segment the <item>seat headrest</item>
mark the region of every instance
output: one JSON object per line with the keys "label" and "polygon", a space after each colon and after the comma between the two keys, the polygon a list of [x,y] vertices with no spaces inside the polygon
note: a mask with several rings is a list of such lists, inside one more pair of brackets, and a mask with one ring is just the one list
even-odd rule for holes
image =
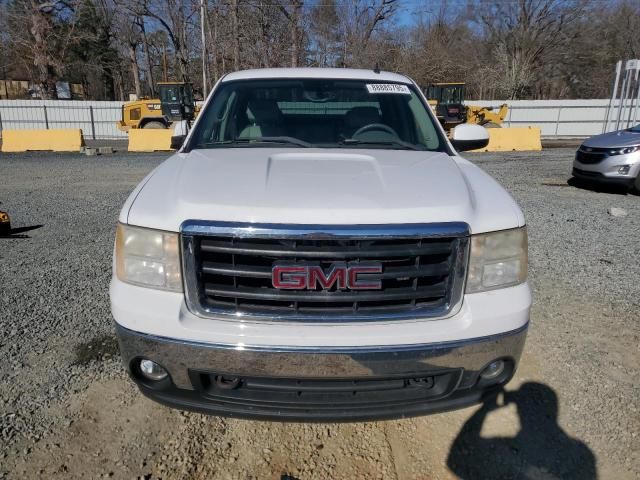
{"label": "seat headrest", "polygon": [[248,103],[248,108],[253,115],[257,124],[261,124],[267,122],[280,122],[282,118],[282,114],[275,100],[263,99],[251,99]]}
{"label": "seat headrest", "polygon": [[345,116],[345,125],[349,128],[357,128],[374,123],[381,123],[380,113],[376,107],[366,106],[361,106],[359,107],[355,107],[348,111]]}

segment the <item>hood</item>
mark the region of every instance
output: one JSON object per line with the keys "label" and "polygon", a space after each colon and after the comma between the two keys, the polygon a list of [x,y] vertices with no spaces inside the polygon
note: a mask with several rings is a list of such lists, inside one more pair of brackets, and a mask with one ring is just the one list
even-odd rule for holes
{"label": "hood", "polygon": [[587,147],[598,148],[618,148],[622,147],[640,145],[640,129],[634,131],[626,129],[594,136],[585,140],[582,145]]}
{"label": "hood", "polygon": [[154,171],[132,195],[122,212],[121,220],[130,224],[177,232],[184,220],[232,221],[237,222],[339,225],[344,224],[388,224],[462,221],[468,223],[474,232],[511,228],[523,224],[522,214],[511,197],[490,177],[464,159],[437,152],[393,150],[297,149],[235,148],[200,150],[174,155]]}

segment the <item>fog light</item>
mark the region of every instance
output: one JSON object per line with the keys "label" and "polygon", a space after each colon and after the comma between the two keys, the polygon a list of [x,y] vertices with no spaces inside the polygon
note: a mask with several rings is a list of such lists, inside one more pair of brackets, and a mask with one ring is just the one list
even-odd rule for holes
{"label": "fog light", "polygon": [[500,360],[496,360],[488,365],[482,372],[480,376],[482,379],[487,380],[494,379],[501,375],[505,369],[505,365],[504,361]]}
{"label": "fog light", "polygon": [[139,363],[140,373],[149,380],[158,381],[162,380],[168,376],[168,372],[164,368],[158,364],[150,360],[146,359],[142,359]]}
{"label": "fog light", "polygon": [[627,175],[629,173],[630,169],[630,165],[623,165],[625,166],[620,166],[618,169],[618,173],[623,175]]}

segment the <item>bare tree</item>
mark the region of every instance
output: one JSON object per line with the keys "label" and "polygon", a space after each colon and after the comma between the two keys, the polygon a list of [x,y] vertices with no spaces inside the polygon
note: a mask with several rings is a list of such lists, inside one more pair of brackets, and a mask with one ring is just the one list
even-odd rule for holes
{"label": "bare tree", "polygon": [[231,0],[230,16],[231,16],[231,31],[233,50],[233,67],[236,71],[240,69],[240,39],[238,23],[238,0]]}
{"label": "bare tree", "polygon": [[145,25],[144,16],[141,15],[136,17],[136,23],[140,30],[141,36],[141,40],[146,61],[146,77],[149,89],[151,96],[155,96],[155,88],[153,76],[153,67],[152,58],[150,52],[150,48]]}
{"label": "bare tree", "polygon": [[421,16],[416,25],[404,43],[399,67],[423,85],[439,82],[461,81],[467,77],[466,67],[472,63],[474,53],[470,47],[473,43],[474,38],[459,12],[452,13],[446,1],[436,12],[426,12],[426,16]]}
{"label": "bare tree", "polygon": [[138,98],[142,98],[142,88],[138,55],[139,48],[142,42],[142,36],[139,23],[139,17],[135,15],[135,9],[136,5],[126,1],[117,4],[117,11],[114,22],[114,26],[116,42],[120,48],[128,62],[135,94]]}
{"label": "bare tree", "polygon": [[291,49],[290,52],[290,67],[297,67],[299,62],[300,52],[302,41],[302,32],[301,27],[302,11],[304,4],[304,0],[287,0],[287,2],[279,5],[282,12],[289,24],[290,32]]}
{"label": "bare tree", "polygon": [[385,21],[391,19],[396,12],[396,0],[350,0],[343,4],[339,15],[341,19],[342,53],[342,62],[344,66],[369,66],[373,57],[375,57],[375,49],[370,49],[370,43],[374,33]]}
{"label": "bare tree", "polygon": [[315,40],[312,54],[313,60],[313,64],[320,67],[335,66],[339,52],[339,21],[336,0],[326,0],[313,6],[310,13],[310,28]]}
{"label": "bare tree", "polygon": [[537,70],[540,66],[545,53],[561,45],[565,39],[565,33],[569,25],[578,19],[584,10],[586,2],[582,0],[565,1],[561,0],[520,0],[516,2],[494,2],[481,4],[480,17],[487,31],[487,39],[494,49],[494,55],[504,75],[503,90],[509,98],[519,98],[528,95],[532,89]]}
{"label": "bare tree", "polygon": [[[247,68],[314,65],[380,68],[409,74],[423,86],[433,82],[465,81],[469,95],[488,99],[521,98],[603,97],[609,95],[611,71],[616,60],[640,56],[640,36],[629,34],[640,29],[640,3],[636,0],[617,0],[604,7],[594,0],[542,0],[406,2],[395,0],[204,0],[204,14],[198,15],[201,0],[0,0],[0,36],[5,46],[1,53],[0,79],[31,79],[43,98],[55,98],[58,79],[82,84],[90,98],[121,98],[128,92],[154,94],[156,82],[165,79],[188,81],[204,72],[213,82],[229,71]],[[410,9],[410,22],[399,23],[401,8]]]}
{"label": "bare tree", "polygon": [[[56,83],[64,66],[64,59],[67,50],[76,40],[74,9],[77,3],[70,3],[59,0],[18,0],[13,4],[11,9],[6,8],[7,21],[10,29],[9,42],[19,53],[26,65],[32,65],[34,69],[34,76],[42,98],[50,99],[57,97]],[[64,29],[57,23],[61,15],[69,16],[71,20],[64,23]]]}
{"label": "bare tree", "polygon": [[190,44],[193,39],[197,38],[195,34],[195,24],[193,18],[197,11],[197,7],[194,4],[188,3],[183,0],[167,0],[160,2],[148,0],[144,0],[143,7],[144,15],[157,21],[166,32],[173,46],[181,81],[190,82],[190,73],[189,69],[190,63]]}

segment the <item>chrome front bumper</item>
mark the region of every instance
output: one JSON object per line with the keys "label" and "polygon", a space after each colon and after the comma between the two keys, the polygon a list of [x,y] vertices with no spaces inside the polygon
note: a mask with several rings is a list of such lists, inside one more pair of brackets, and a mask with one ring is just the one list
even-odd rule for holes
{"label": "chrome front bumper", "polygon": [[[143,334],[126,329],[116,324],[123,361],[130,374],[144,394],[160,402],[176,408],[201,411],[217,415],[250,418],[304,421],[338,421],[404,417],[463,407],[481,401],[485,393],[508,382],[516,369],[524,345],[528,324],[517,330],[493,336],[462,341],[420,345],[405,345],[390,347],[295,349],[284,347],[264,347],[216,345],[180,341]],[[414,398],[407,404],[398,401],[398,395],[394,395],[394,402],[368,404],[366,398],[360,397],[360,404],[352,409],[350,402],[337,411],[334,404],[332,409],[324,410],[322,405],[302,407],[294,403],[276,405],[265,390],[265,399],[252,397],[252,403],[243,398],[229,403],[219,392],[204,391],[200,375],[222,376],[237,378],[267,379],[272,387],[279,379],[286,383],[315,381],[320,385],[334,380],[359,382],[423,378],[442,379],[443,384],[436,395],[427,396],[420,403]],[[171,379],[155,384],[146,381],[136,373],[136,361],[142,358],[150,359],[164,367],[169,373]],[[480,374],[487,365],[498,359],[506,360],[507,369],[504,374],[489,384],[480,379]]]}

